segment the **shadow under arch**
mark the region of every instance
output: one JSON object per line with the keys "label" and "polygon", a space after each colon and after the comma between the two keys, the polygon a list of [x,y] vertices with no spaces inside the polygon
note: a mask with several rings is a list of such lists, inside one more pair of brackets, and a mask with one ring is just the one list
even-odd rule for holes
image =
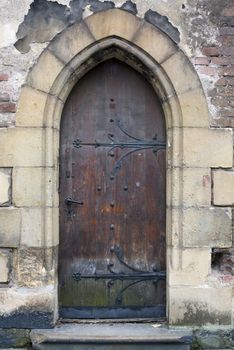
{"label": "shadow under arch", "polygon": [[[118,37],[112,37],[114,36],[100,40],[90,45],[74,57],[64,68],[56,78],[50,90],[50,95],[56,96],[60,101],[65,102],[75,84],[87,73],[101,63],[110,59],[114,58],[128,65],[145,77],[154,89],[162,104],[162,106],[165,111],[166,123],[168,129],[174,125],[182,125],[179,101],[176,101],[177,113],[172,114],[169,101],[173,97],[176,99],[177,94],[175,89],[164,69],[148,54],[136,45]],[[61,113],[58,114],[58,110],[56,110],[56,115],[52,116],[45,113],[45,118],[53,117],[48,121],[44,119],[44,126],[52,124],[55,128],[59,129]]]}

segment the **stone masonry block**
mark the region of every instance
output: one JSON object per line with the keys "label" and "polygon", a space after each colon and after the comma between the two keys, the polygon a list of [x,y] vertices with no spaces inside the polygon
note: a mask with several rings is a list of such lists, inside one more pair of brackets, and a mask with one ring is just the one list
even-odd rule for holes
{"label": "stone masonry block", "polygon": [[11,142],[13,143],[14,155],[14,166],[40,166],[43,161],[43,156],[42,152],[43,142],[44,129],[40,128],[16,128],[15,131],[11,137]]}
{"label": "stone masonry block", "polygon": [[42,128],[23,128],[8,128],[0,129],[0,166],[4,167],[17,166],[38,166],[45,165],[43,155],[42,149],[44,138],[43,140],[43,136],[46,130]]}
{"label": "stone masonry block", "polygon": [[14,140],[11,136],[15,133],[11,131],[15,129],[4,128],[0,128],[0,166],[5,167],[9,167],[13,166],[14,162],[14,153],[13,140]]}
{"label": "stone masonry block", "polygon": [[20,239],[21,221],[21,214],[19,209],[9,208],[1,208],[0,211],[0,247],[17,247],[19,244]]}
{"label": "stone masonry block", "polygon": [[44,215],[44,210],[41,208],[22,208],[21,212],[22,218],[21,239],[21,245],[25,246],[34,247],[41,247],[43,244],[43,234],[42,229],[43,231],[44,218],[43,213]]}
{"label": "stone masonry block", "polygon": [[0,250],[0,283],[7,283],[9,280],[9,252],[6,250]]}
{"label": "stone masonry block", "polygon": [[30,168],[15,168],[13,172],[13,201],[16,207],[39,207],[44,205],[49,206],[53,206],[53,196],[55,188],[58,185],[55,183],[54,172],[53,168],[45,168],[34,167]]}
{"label": "stone masonry block", "polygon": [[0,206],[9,206],[11,202],[11,187],[12,169],[10,168],[0,168]]}
{"label": "stone masonry block", "polygon": [[[57,252],[57,247],[31,247],[21,246],[17,251],[17,281],[19,285],[27,287],[44,287],[45,289],[45,284],[49,284],[53,285],[55,281],[57,268],[56,260]],[[33,307],[29,304],[28,302],[29,307]]]}
{"label": "stone masonry block", "polygon": [[[43,280],[43,271],[37,270],[38,266],[44,260],[39,257],[44,254],[35,250],[31,252],[31,259],[28,252],[21,253],[19,258],[21,264],[25,259],[25,264],[24,266],[26,275],[22,275],[21,285],[16,287],[13,286],[4,291],[0,290],[1,305],[0,315],[0,332],[1,346],[6,346],[8,349],[10,344],[14,348],[17,346],[25,349],[30,347],[30,343],[29,332],[27,332],[27,339],[25,339],[25,329],[36,328],[50,328],[54,326],[53,320],[54,308],[56,301],[56,290],[51,282],[50,286],[43,281],[39,284],[34,284],[30,285],[27,280],[27,277],[39,278]],[[6,328],[10,329],[10,332],[6,333],[6,329],[1,333],[1,328]],[[6,334],[8,342],[4,343],[4,333]],[[16,342],[11,342],[13,338]],[[25,256],[27,253],[27,259]],[[27,284],[29,285],[27,289]]]}
{"label": "stone masonry block", "polygon": [[71,60],[81,51],[94,42],[94,38],[89,31],[86,25],[81,21],[69,27],[59,35],[56,36],[55,40],[53,40],[48,49],[54,53],[55,53],[56,57],[59,57],[61,61],[67,63]]}
{"label": "stone masonry block", "polygon": [[183,168],[183,206],[210,206],[211,202],[211,178],[210,169],[204,168]]}
{"label": "stone masonry block", "polygon": [[169,308],[170,312],[169,319],[171,324],[191,326],[194,325],[198,326],[213,325],[231,325],[232,296],[232,287],[223,287],[217,288],[205,286],[203,287],[187,287],[183,286],[170,288],[170,303]]}
{"label": "stone masonry block", "polygon": [[[174,205],[180,206],[181,204],[186,207],[195,206],[197,207],[204,206],[210,207],[211,203],[211,172],[209,168],[173,168],[168,170],[172,175],[171,188],[170,192],[168,186],[168,204],[170,199],[172,199]],[[183,191],[180,189],[183,188]]]}
{"label": "stone masonry block", "polygon": [[47,208],[45,212],[45,241],[44,243],[46,247],[49,247],[58,246],[59,242],[59,209],[58,207],[54,207],[52,208]]}
{"label": "stone masonry block", "polygon": [[[44,119],[44,126],[51,127],[53,127],[53,131],[55,131],[55,128],[58,132],[60,129],[60,125],[61,117],[64,106],[64,102],[63,102],[59,99],[51,95],[48,95],[47,97],[47,101],[44,113],[45,118]],[[58,134],[58,138],[59,140],[59,136]]]}
{"label": "stone masonry block", "polygon": [[45,50],[39,58],[38,62],[37,63],[32,69],[29,74],[27,80],[27,84],[36,89],[46,92],[50,92],[51,89],[57,77],[61,72],[65,65],[50,52],[51,51]]}
{"label": "stone masonry block", "polygon": [[217,170],[213,172],[213,200],[215,205],[233,205],[234,203],[234,171],[229,171]]}
{"label": "stone masonry block", "polygon": [[[178,96],[181,92],[186,92],[193,89],[197,88],[201,88],[201,84],[195,71],[191,63],[186,57],[182,51],[178,51],[161,64],[166,73],[171,81]],[[185,74],[181,74],[182,71]]]}
{"label": "stone masonry block", "polygon": [[168,104],[172,110],[178,109],[177,105],[179,104],[180,108],[182,112],[181,115],[181,119],[172,125],[178,127],[196,127],[201,128],[209,126],[209,115],[206,98],[205,97],[202,88],[197,88],[190,91],[180,94],[175,97],[174,96],[170,98],[164,104]]}
{"label": "stone masonry block", "polygon": [[191,208],[183,209],[183,224],[183,242],[184,247],[228,247],[232,246],[232,220],[231,209],[227,208],[221,208],[212,207],[208,208]]}
{"label": "stone masonry block", "polygon": [[134,43],[145,51],[149,54],[159,63],[160,63],[177,51],[177,48],[173,41],[171,40],[164,34],[162,32],[151,25],[145,22],[144,24],[137,33],[135,38]]}
{"label": "stone masonry block", "polygon": [[185,128],[184,131],[184,164],[188,167],[232,167],[233,161],[233,149],[232,130],[228,129]]}
{"label": "stone masonry block", "polygon": [[[168,249],[169,259],[169,285],[173,286],[178,285],[190,285],[192,286],[206,284],[208,275],[210,274],[211,268],[211,252],[209,248],[185,248],[187,249],[173,248],[174,247]],[[174,250],[177,250],[176,254],[180,257],[181,264],[179,268],[175,269],[173,267],[170,263],[171,259],[174,255]]]}
{"label": "stone masonry block", "polygon": [[141,24],[141,20],[135,16],[126,11],[119,10],[114,8],[113,10],[109,10],[97,13],[93,15],[86,18],[85,21],[92,34],[96,40],[98,40],[114,35],[127,40],[131,41],[131,40]]}
{"label": "stone masonry block", "polygon": [[21,245],[29,247],[49,247],[58,245],[58,231],[59,233],[58,221],[59,217],[58,208],[46,208],[45,210],[42,208],[22,208],[21,212],[22,216],[21,244]]}
{"label": "stone masonry block", "polygon": [[35,127],[42,127],[44,123],[44,111],[47,98],[47,94],[34,89],[29,86],[24,86],[21,91],[21,94],[19,100],[16,117],[16,126]]}

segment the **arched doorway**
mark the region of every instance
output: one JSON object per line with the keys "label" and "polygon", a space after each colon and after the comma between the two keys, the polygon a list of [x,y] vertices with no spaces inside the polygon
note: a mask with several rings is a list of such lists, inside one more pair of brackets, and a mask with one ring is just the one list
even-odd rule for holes
{"label": "arched doorway", "polygon": [[164,114],[159,100],[152,87],[144,77],[128,66],[114,59],[102,63],[85,75],[73,89],[64,107],[61,124],[60,155],[60,237],[59,260],[59,300],[61,316],[67,318],[130,318],[161,317],[165,316],[166,292],[165,273],[166,269],[166,174],[165,144],[166,138]]}

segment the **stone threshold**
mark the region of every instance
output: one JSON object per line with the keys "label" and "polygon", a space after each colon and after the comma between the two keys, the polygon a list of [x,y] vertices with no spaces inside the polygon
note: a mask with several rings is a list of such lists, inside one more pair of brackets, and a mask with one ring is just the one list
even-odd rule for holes
{"label": "stone threshold", "polygon": [[192,331],[187,329],[167,326],[156,323],[114,323],[110,322],[108,323],[92,323],[70,324],[72,323],[58,325],[53,329],[40,329],[31,331],[31,338],[33,346],[36,347],[41,344],[120,344],[154,344],[158,343],[163,344],[190,344],[192,341]]}

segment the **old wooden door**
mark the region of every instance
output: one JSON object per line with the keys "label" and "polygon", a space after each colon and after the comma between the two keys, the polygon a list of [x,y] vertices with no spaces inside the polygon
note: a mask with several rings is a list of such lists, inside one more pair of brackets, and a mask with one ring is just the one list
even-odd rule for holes
{"label": "old wooden door", "polygon": [[126,65],[116,60],[109,60],[89,72],[74,88],[65,105],[61,125],[60,162],[60,238],[59,261],[59,292],[60,316],[67,318],[132,318],[161,317],[165,316],[165,143],[165,124],[163,112],[158,98],[150,84],[138,73]]}

